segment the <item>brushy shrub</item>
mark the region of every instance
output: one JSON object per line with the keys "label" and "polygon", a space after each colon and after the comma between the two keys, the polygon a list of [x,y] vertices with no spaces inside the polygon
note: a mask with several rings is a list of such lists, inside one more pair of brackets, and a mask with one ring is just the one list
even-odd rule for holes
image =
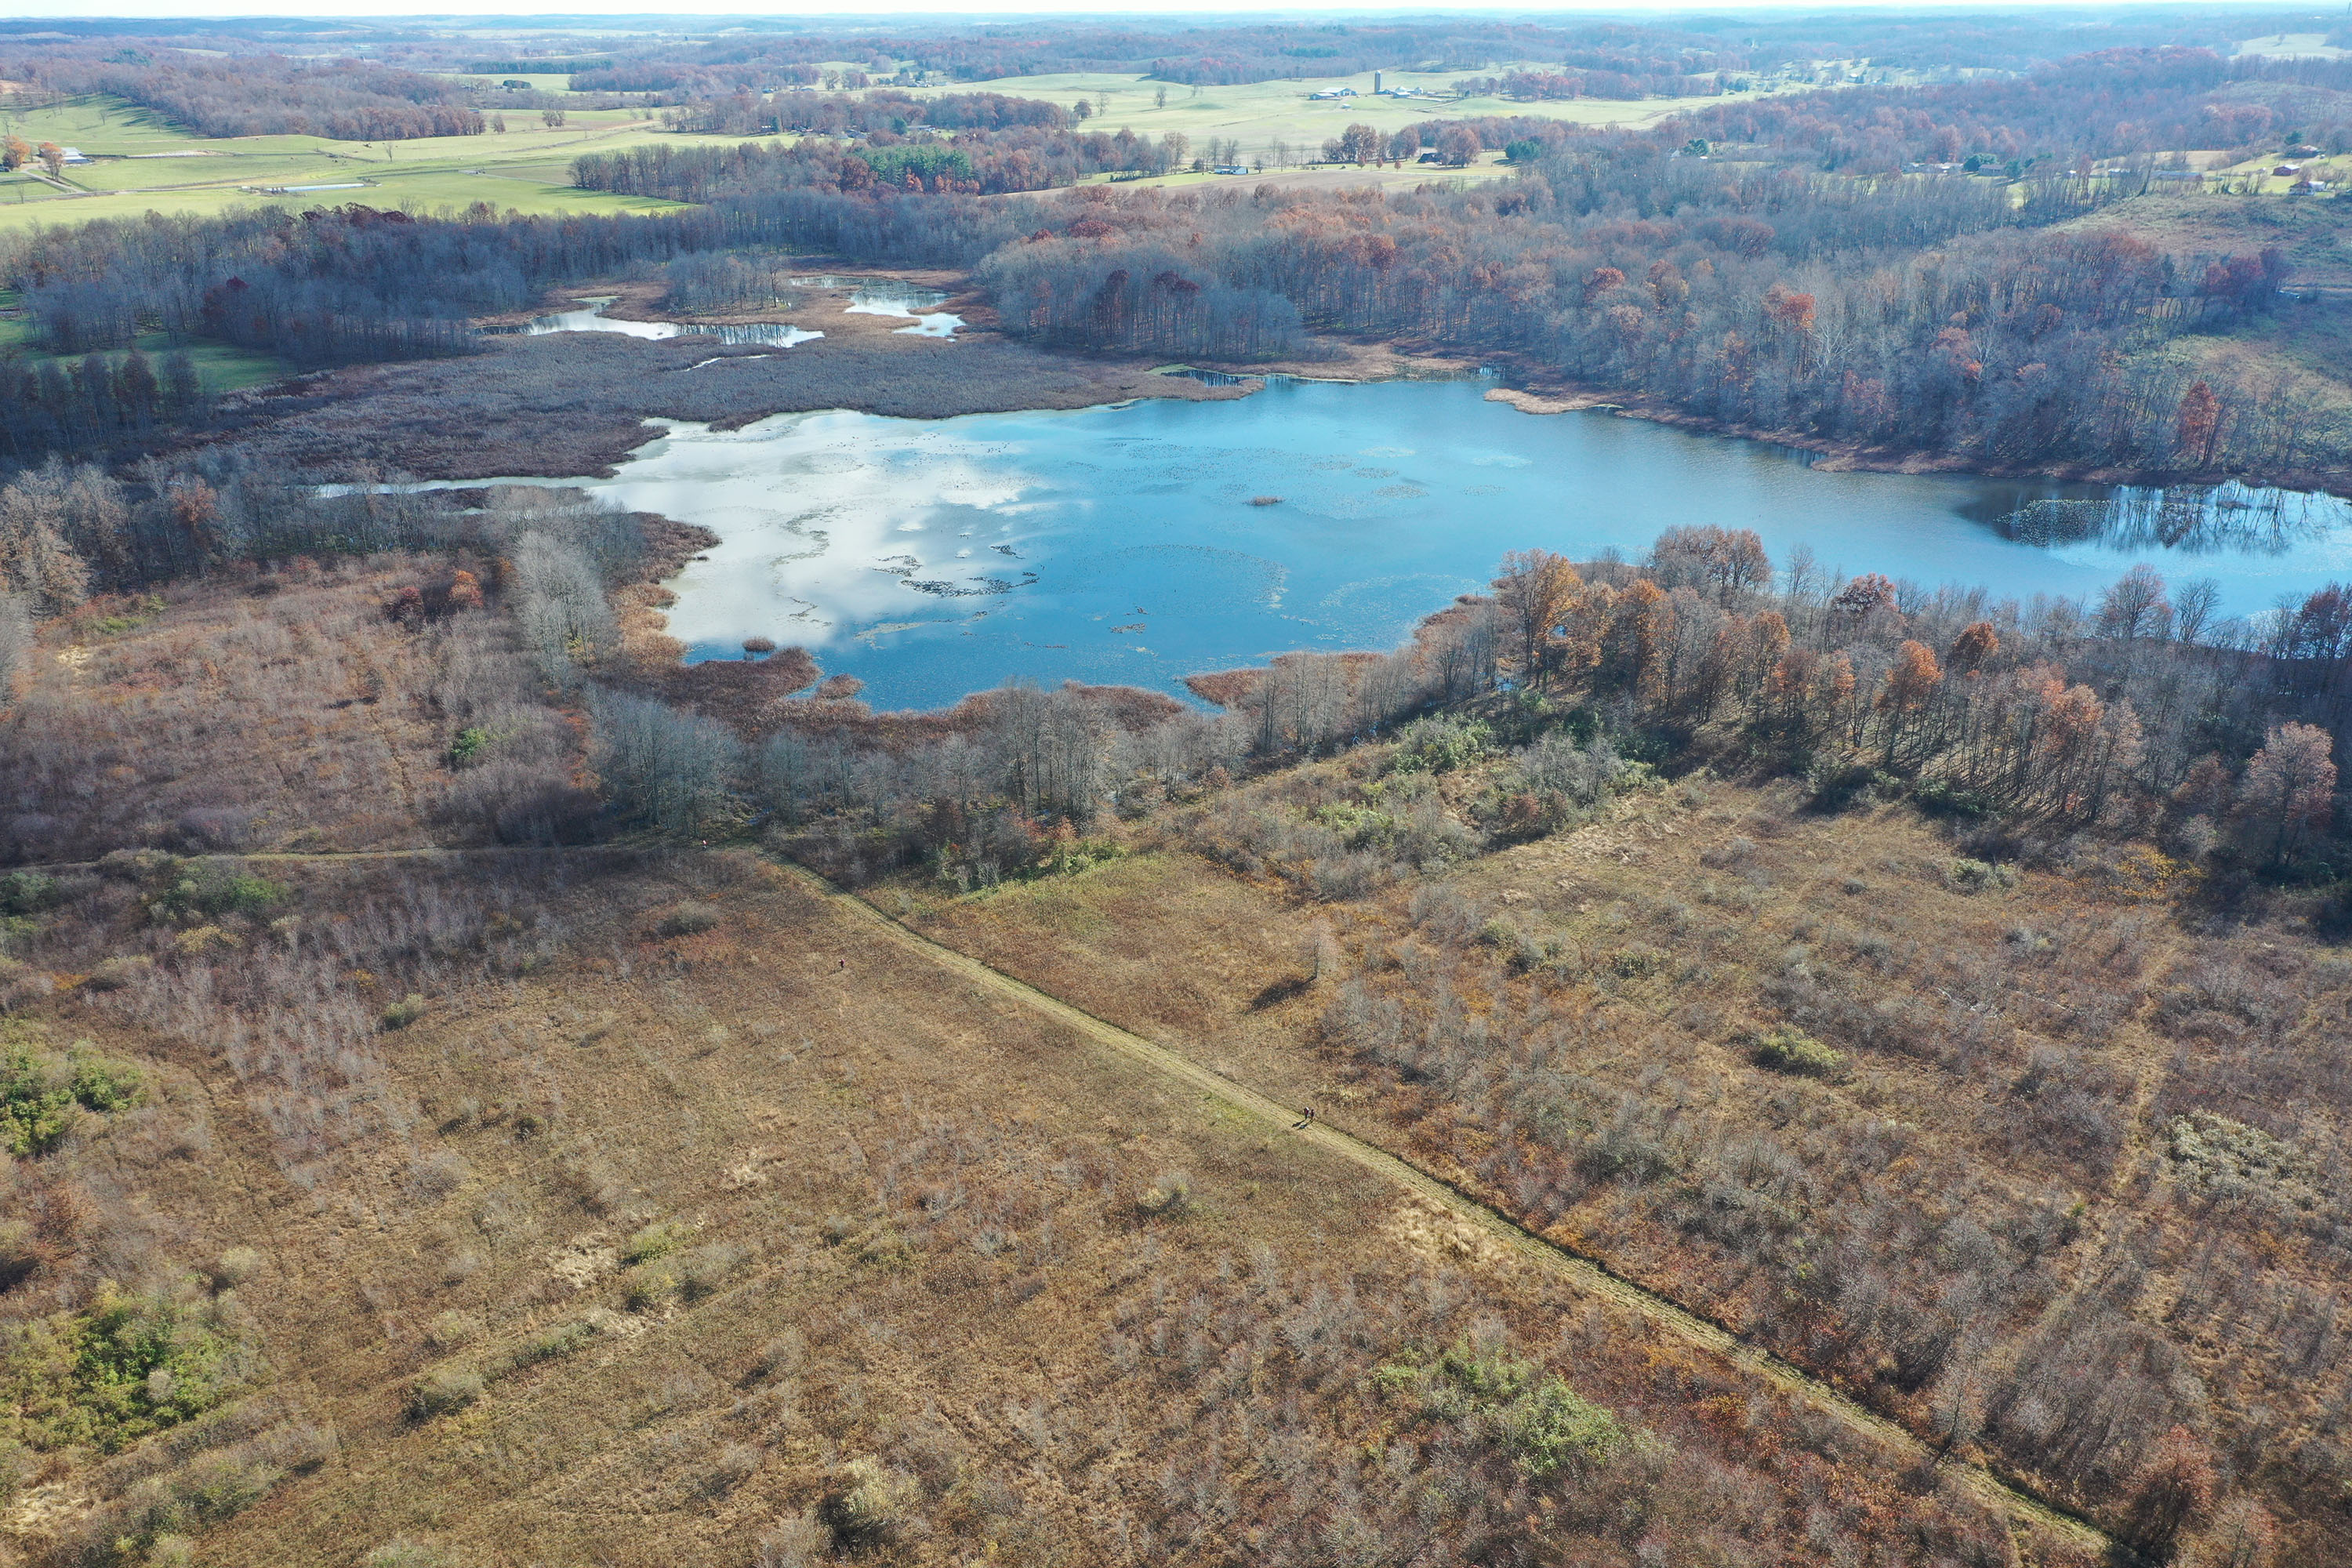
{"label": "brushy shrub", "polygon": [[142,1476],[111,1501],[79,1521],[71,1544],[54,1560],[93,1564],[191,1564],[195,1561],[186,1535],[237,1515],[265,1497],[295,1468],[313,1468],[323,1457],[298,1440],[289,1450],[277,1432],[227,1448],[197,1452],[179,1468]]}
{"label": "brushy shrub", "polygon": [[1444,773],[1466,766],[1486,757],[1493,749],[1492,729],[1484,721],[1446,714],[1434,714],[1412,721],[1398,732],[1396,745],[1389,764],[1391,771]]}
{"label": "brushy shrub", "polygon": [[1827,1079],[1841,1073],[1846,1062],[1843,1054],[1801,1030],[1780,1025],[1751,1037],[1750,1058],[1759,1067],[1785,1074]]}
{"label": "brushy shrub", "polygon": [[450,1310],[437,1314],[427,1322],[425,1331],[428,1342],[436,1348],[445,1350],[455,1349],[471,1342],[481,1332],[482,1325],[478,1318],[464,1311]]}
{"label": "brushy shrub", "polygon": [[678,1287],[676,1278],[666,1270],[647,1268],[635,1273],[625,1284],[623,1301],[628,1310],[635,1312],[650,1311],[665,1304]]}
{"label": "brushy shrub", "polygon": [[265,1264],[264,1255],[253,1247],[239,1246],[225,1249],[209,1272],[212,1284],[216,1290],[233,1289],[253,1278]]}
{"label": "brushy shrub", "polygon": [[111,850],[101,857],[97,867],[100,876],[123,881],[142,882],[163,879],[177,873],[183,863],[178,858],[164,850],[153,848]]}
{"label": "brushy shrub", "polygon": [[761,1347],[756,1364],[758,1374],[770,1380],[795,1376],[806,1360],[805,1338],[798,1329],[788,1327]]}
{"label": "brushy shrub", "polygon": [[173,921],[197,915],[215,917],[231,914],[257,917],[265,915],[286,900],[289,890],[259,876],[239,872],[219,861],[202,862],[194,872],[174,881],[149,905],[151,914]]}
{"label": "brushy shrub", "polygon": [[0,877],[0,915],[27,917],[41,913],[65,901],[66,887],[58,879],[30,871],[15,871]]}
{"label": "brushy shrub", "polygon": [[463,1185],[469,1173],[469,1168],[462,1158],[451,1150],[436,1151],[413,1167],[413,1175],[419,1188],[430,1197],[445,1197]]}
{"label": "brushy shrub", "polygon": [[410,1386],[406,1404],[407,1413],[413,1420],[424,1421],[461,1409],[474,1403],[484,1392],[485,1384],[481,1373],[469,1369],[446,1367],[434,1369],[419,1376]]}
{"label": "brushy shrub", "polygon": [[1492,950],[1502,958],[1513,973],[1527,973],[1541,966],[1559,949],[1557,944],[1548,945],[1513,921],[1500,916],[1488,918],[1480,927],[1475,939],[1478,944]]}
{"label": "brushy shrub", "polygon": [[862,1551],[888,1542],[912,1521],[919,1493],[914,1479],[887,1469],[877,1458],[862,1458],[851,1461],[833,1480],[819,1506],[818,1514],[840,1550]]}
{"label": "brushy shrub", "polygon": [[1974,894],[1990,890],[2005,891],[2017,886],[2018,877],[2015,868],[1967,858],[1955,858],[1944,868],[1944,879],[1947,886],[1960,893]]}
{"label": "brushy shrub", "polygon": [[1390,1391],[1417,1395],[1423,1415],[1449,1423],[1466,1436],[1498,1448],[1528,1477],[1540,1480],[1570,1468],[1597,1468],[1606,1465],[1629,1445],[1632,1436],[1613,1413],[1587,1400],[1540,1364],[1515,1354],[1491,1328],[1458,1342],[1428,1363],[1411,1358],[1381,1367],[1377,1381]]}
{"label": "brushy shrub", "polygon": [[1525,789],[1539,797],[1549,797],[1548,810],[1557,815],[1563,806],[1570,814],[1588,813],[1613,795],[1634,786],[1649,774],[1645,766],[1627,762],[1606,739],[1594,735],[1581,742],[1564,731],[1549,732],[1512,756],[1514,776]]}
{"label": "brushy shrub", "polygon": [[1727,844],[1702,851],[1699,858],[1701,864],[1714,868],[1733,868],[1746,864],[1758,855],[1758,846],[1755,840],[1744,835],[1733,837]]}
{"label": "brushy shrub", "polygon": [[663,916],[655,928],[658,935],[670,938],[698,934],[712,930],[721,922],[722,912],[712,905],[687,900],[679,903]]}
{"label": "brushy shrub", "polygon": [[726,1242],[711,1242],[690,1249],[675,1259],[678,1289],[688,1301],[699,1300],[715,1294],[742,1261],[742,1249]]}
{"label": "brushy shrub", "polygon": [[0,1439],[0,1510],[11,1506],[37,1472],[31,1454],[21,1445],[7,1439]]}
{"label": "brushy shrub", "polygon": [[243,945],[239,937],[217,925],[207,923],[181,931],[173,941],[173,952],[182,958],[199,959],[219,951],[236,949]]}
{"label": "brushy shrub", "polygon": [[1188,1173],[1178,1171],[1163,1173],[1137,1200],[1138,1210],[1148,1215],[1173,1217],[1183,1215],[1191,1208],[1192,1200],[1192,1184]]}
{"label": "brushy shrub", "polygon": [[481,757],[501,740],[507,738],[503,732],[483,726],[470,726],[460,731],[453,739],[448,748],[447,758],[452,770],[467,766]]}
{"label": "brushy shrub", "polygon": [[713,1461],[711,1468],[705,1479],[705,1489],[712,1495],[720,1495],[732,1490],[756,1473],[766,1457],[760,1448],[746,1443],[731,1443],[722,1447]]}
{"label": "brushy shrub", "polygon": [[523,1341],[509,1352],[495,1369],[498,1375],[507,1375],[536,1364],[573,1353],[597,1336],[601,1323],[612,1321],[610,1311],[599,1309],[599,1315],[556,1326]]}
{"label": "brushy shrub", "polygon": [[379,1017],[382,1027],[389,1032],[405,1028],[423,1018],[428,1010],[428,1005],[422,994],[412,993],[387,1006]]}
{"label": "brushy shrub", "polygon": [[155,1432],[184,1424],[208,1411],[245,1383],[254,1367],[245,1331],[223,1303],[206,1298],[186,1302],[158,1294],[135,1293],[101,1280],[85,1309],[51,1314],[12,1339],[0,1357],[0,1406],[15,1407],[19,1436],[38,1450],[80,1446],[115,1453]]}
{"label": "brushy shrub", "polygon": [[1862,763],[1833,768],[1818,767],[1808,776],[1812,791],[1806,808],[1816,814],[1833,815],[1900,792],[1903,782],[1884,771]]}
{"label": "brushy shrub", "polygon": [[0,1219],[0,1292],[13,1288],[38,1269],[48,1258],[48,1252],[35,1226],[26,1219]]}
{"label": "brushy shrub", "polygon": [[691,1226],[675,1219],[648,1224],[633,1234],[620,1250],[621,1262],[627,1265],[635,1265],[667,1255],[684,1245],[693,1235]]}
{"label": "brushy shrub", "polygon": [[1633,943],[1613,952],[1608,961],[1612,972],[1622,979],[1637,981],[1670,972],[1673,965],[1672,955],[1658,948],[1643,943]]}
{"label": "brushy shrub", "polygon": [[135,1103],[142,1090],[142,1076],[137,1068],[97,1055],[82,1042],[63,1055],[41,1047],[36,1026],[16,1025],[0,1028],[0,1149],[18,1157],[37,1156],[56,1148],[83,1112],[110,1113]]}
{"label": "brushy shrub", "polygon": [[97,965],[84,982],[85,990],[95,993],[110,993],[123,990],[153,969],[153,960],[146,955],[124,955],[106,959]]}
{"label": "brushy shrub", "polygon": [[1481,927],[1480,909],[1454,888],[1442,884],[1428,884],[1414,889],[1408,904],[1408,915],[1415,927],[1438,941],[1458,943],[1469,941]]}
{"label": "brushy shrub", "polygon": [[1345,851],[1316,858],[1308,867],[1308,879],[1314,897],[1324,902],[1339,902],[1362,898],[1386,885],[1391,876],[1391,868],[1375,855],[1360,851]]}
{"label": "brushy shrub", "polygon": [[1922,810],[1931,815],[1969,819],[1991,816],[1998,804],[1988,795],[1958,785],[1948,779],[1937,778],[1920,783],[1914,794],[1914,799]]}

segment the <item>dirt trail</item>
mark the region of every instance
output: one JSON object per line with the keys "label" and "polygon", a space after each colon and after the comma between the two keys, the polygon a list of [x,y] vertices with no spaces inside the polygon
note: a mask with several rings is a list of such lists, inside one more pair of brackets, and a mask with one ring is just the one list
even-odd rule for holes
{"label": "dirt trail", "polygon": [[[1643,1316],[1659,1328],[1714,1353],[1778,1389],[1799,1394],[1914,1462],[1933,1458],[1931,1447],[1900,1426],[1870,1411],[1805,1372],[1612,1271],[1601,1263],[1535,1236],[1488,1206],[1382,1150],[1318,1121],[1294,1131],[1299,1112],[1153,1042],[1101,1020],[951,948],[928,939],[802,868],[784,866],[786,873],[880,935],[978,984],[1041,1012],[1087,1039],[1200,1091],[1204,1099],[1344,1158],[1484,1230],[1528,1261],[1566,1279],[1580,1292],[1608,1300]],[[1985,1504],[2082,1548],[2105,1553],[2116,1563],[2139,1561],[2128,1548],[2074,1514],[2047,1504],[1979,1464],[1946,1458],[1943,1467]]]}

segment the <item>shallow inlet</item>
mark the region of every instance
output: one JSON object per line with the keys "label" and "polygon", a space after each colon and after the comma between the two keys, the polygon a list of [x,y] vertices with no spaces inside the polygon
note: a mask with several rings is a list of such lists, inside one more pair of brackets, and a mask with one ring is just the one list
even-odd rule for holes
{"label": "shallow inlet", "polygon": [[536,317],[522,330],[529,335],[585,331],[614,332],[647,340],[664,340],[684,335],[709,337],[723,344],[785,347],[824,337],[824,333],[783,323],[757,323],[729,325],[682,324],[671,321],[638,321],[612,319],[603,313],[617,296],[578,297],[583,309]]}
{"label": "shallow inlet", "polygon": [[829,671],[858,675],[877,706],[937,707],[1013,677],[1135,684],[1181,694],[1181,678],[1296,649],[1389,648],[1458,594],[1484,591],[1505,551],[1538,545],[1586,560],[1611,549],[1638,559],[1665,527],[1702,524],[1756,528],[1778,566],[1804,545],[1825,570],[1984,587],[1996,598],[2091,595],[2145,560],[2172,582],[2213,577],[2226,614],[2248,615],[2352,573],[2352,505],[2328,497],[2236,489],[2168,492],[1965,476],[1825,472],[1789,450],[1591,412],[1535,417],[1485,400],[1480,382],[1276,383],[1245,399],[1196,403],[1157,399],[1071,412],[1029,412],[920,422],[841,412],[779,416],[730,432],[681,425],[631,455],[609,480],[568,481],[626,506],[709,527],[722,542],[675,578],[669,628],[699,658],[739,658],[746,637],[809,647]]}
{"label": "shallow inlet", "polygon": [[[575,296],[582,309],[542,315],[530,321],[520,331],[530,336],[565,331],[610,331],[648,340],[665,340],[683,335],[708,336],[726,344],[785,347],[824,337],[824,332],[782,323],[708,324],[616,320],[603,313],[618,296]],[[950,339],[965,324],[961,315],[931,310],[947,300],[944,292],[887,280],[856,286],[844,312],[904,319],[912,324],[896,330],[902,334]],[[826,278],[793,279],[803,287],[840,287],[845,280]]]}
{"label": "shallow inlet", "polygon": [[857,287],[844,314],[865,314],[908,319],[915,324],[896,330],[902,334],[951,339],[956,330],[965,325],[961,316],[930,309],[946,300],[944,292],[887,280]]}

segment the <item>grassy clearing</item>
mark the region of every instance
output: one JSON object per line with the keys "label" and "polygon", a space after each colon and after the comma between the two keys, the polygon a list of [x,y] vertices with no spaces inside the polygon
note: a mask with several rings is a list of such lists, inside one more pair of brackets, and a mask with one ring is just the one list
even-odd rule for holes
{"label": "grassy clearing", "polygon": [[489,73],[452,71],[425,73],[462,81],[483,82],[494,87],[508,81],[523,81],[535,92],[571,94],[571,75],[567,73]]}
{"label": "grassy clearing", "polygon": [[[177,342],[166,332],[142,333],[135,341],[136,349],[152,358],[164,353],[185,351],[205,389],[215,394],[238,391],[277,381],[293,374],[293,366],[277,357],[241,350],[224,343],[198,341]],[[11,342],[22,342],[25,329],[23,321],[0,319],[0,353]],[[59,356],[78,364],[84,356],[35,355],[28,356],[35,362]],[[111,363],[126,357],[124,353],[106,353],[98,356]]]}
{"label": "grassy clearing", "polygon": [[2158,189],[2118,202],[2060,226],[2061,230],[2084,233],[2126,232],[2186,264],[2234,255],[2252,255],[2271,247],[2282,250],[2293,268],[2286,286],[2291,289],[2315,286],[2334,290],[2352,288],[2352,205],[2332,197],[2227,195],[2210,191],[2193,193]]}
{"label": "grassy clearing", "polygon": [[[226,344],[199,341],[175,342],[168,333],[150,332],[136,338],[135,348],[152,357],[181,350],[187,353],[205,390],[216,393],[236,391],[278,380],[291,373],[291,366],[276,357],[240,350]],[[51,356],[34,353],[31,324],[17,309],[14,290],[0,290],[0,357],[23,355],[36,363]],[[119,353],[100,356],[112,362],[124,356]],[[69,356],[77,362],[83,356]]]}
{"label": "grassy clearing", "polygon": [[2322,417],[2352,418],[2352,309],[2335,301],[2289,300],[2269,314],[2234,324],[2223,334],[2186,334],[2147,352],[2161,359],[2183,364],[2210,380],[2256,386],[2276,384],[2299,409]]}
{"label": "grassy clearing", "polygon": [[2343,58],[2351,51],[2329,45],[2327,34],[2323,32],[2280,33],[2238,42],[2235,50],[2236,55],[2286,58],[2336,59]]}
{"label": "grassy clearing", "polygon": [[[1244,158],[1265,153],[1279,140],[1310,157],[1350,123],[1370,123],[1388,132],[1433,117],[1534,116],[1582,125],[1646,125],[1668,115],[1722,102],[1720,99],[1584,100],[1524,103],[1496,98],[1417,100],[1371,97],[1372,72],[1360,75],[1193,89],[1128,74],[1067,73],[1011,78],[915,90],[921,96],[966,91],[993,91],[1073,105],[1078,99],[1108,100],[1089,126],[1115,131],[1124,126],[1153,138],[1173,131],[1190,137],[1196,148],[1210,138],[1239,140]],[[1464,76],[1499,74],[1511,67],[1499,66],[1477,72],[1382,72],[1383,86],[1446,92]],[[1353,100],[1312,101],[1310,93],[1351,86],[1361,96]]]}

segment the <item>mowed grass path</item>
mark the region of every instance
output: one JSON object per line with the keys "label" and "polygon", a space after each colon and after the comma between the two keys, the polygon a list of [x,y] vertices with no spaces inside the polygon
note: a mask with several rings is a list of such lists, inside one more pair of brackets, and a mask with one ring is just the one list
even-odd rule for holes
{"label": "mowed grass path", "polygon": [[[62,191],[30,170],[0,176],[0,227],[136,216],[148,212],[210,214],[241,203],[310,206],[350,201],[425,212],[463,208],[478,201],[534,214],[671,211],[678,204],[571,188],[569,162],[580,153],[665,142],[736,142],[740,138],[683,136],[623,110],[569,110],[563,127],[546,127],[537,111],[510,113],[506,133],[372,142],[293,135],[214,139],[199,137],[146,110],[110,98],[89,96],[43,109],[0,110],[0,132],[77,148],[94,161],[65,166]],[[352,185],[270,196],[258,186]]]}

